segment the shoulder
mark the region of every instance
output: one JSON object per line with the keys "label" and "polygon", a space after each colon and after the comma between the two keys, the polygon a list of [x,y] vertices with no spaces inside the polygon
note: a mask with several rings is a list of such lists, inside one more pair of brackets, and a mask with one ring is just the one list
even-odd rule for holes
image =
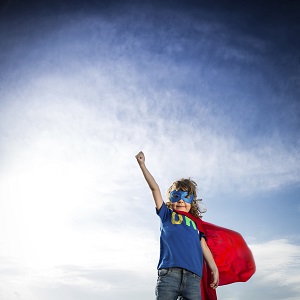
{"label": "shoulder", "polygon": [[164,203],[166,202],[163,202],[161,207],[159,208],[161,209],[157,209],[156,207],[156,212],[159,217],[163,220],[163,219],[167,218],[167,216],[172,214],[173,211],[167,207],[168,206]]}

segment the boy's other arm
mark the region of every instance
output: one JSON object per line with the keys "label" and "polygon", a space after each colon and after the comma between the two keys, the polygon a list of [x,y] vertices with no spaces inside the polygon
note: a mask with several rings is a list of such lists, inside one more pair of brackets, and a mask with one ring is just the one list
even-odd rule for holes
{"label": "boy's other arm", "polygon": [[201,244],[202,249],[204,258],[210,269],[212,274],[213,280],[210,285],[213,289],[216,289],[218,287],[219,281],[219,274],[218,269],[215,262],[211,252],[208,246],[204,237],[202,237],[200,242]]}
{"label": "boy's other arm", "polygon": [[145,164],[145,157],[142,151],[135,156],[143,174],[146,181],[148,185],[152,192],[153,197],[156,207],[159,210],[161,208],[163,201],[161,194],[160,189],[154,178],[151,174],[147,168]]}

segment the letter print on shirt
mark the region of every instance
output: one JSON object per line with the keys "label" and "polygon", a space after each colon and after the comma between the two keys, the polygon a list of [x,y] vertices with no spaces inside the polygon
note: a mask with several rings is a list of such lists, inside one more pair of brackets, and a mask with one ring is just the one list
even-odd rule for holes
{"label": "letter print on shirt", "polygon": [[[172,218],[171,220],[172,224],[177,225],[182,223],[183,219],[182,215],[179,215],[174,212],[172,214]],[[178,216],[178,220],[177,221],[175,216]]]}
{"label": "letter print on shirt", "polygon": [[[171,220],[172,224],[177,225],[182,224],[183,220],[183,216],[174,212],[173,211]],[[186,216],[185,217],[185,222],[186,226],[189,226],[190,227],[192,223],[192,225],[195,230],[197,230],[197,228],[195,222]]]}

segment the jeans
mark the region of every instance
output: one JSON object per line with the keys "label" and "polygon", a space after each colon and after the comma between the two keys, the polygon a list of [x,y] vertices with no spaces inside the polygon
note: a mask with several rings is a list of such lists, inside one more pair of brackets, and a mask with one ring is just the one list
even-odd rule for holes
{"label": "jeans", "polygon": [[201,278],[197,275],[187,270],[180,268],[170,268],[166,269],[162,269],[158,270],[158,276],[156,288],[156,300],[176,300],[180,296],[182,297],[178,299],[187,300],[201,300],[200,282]]}

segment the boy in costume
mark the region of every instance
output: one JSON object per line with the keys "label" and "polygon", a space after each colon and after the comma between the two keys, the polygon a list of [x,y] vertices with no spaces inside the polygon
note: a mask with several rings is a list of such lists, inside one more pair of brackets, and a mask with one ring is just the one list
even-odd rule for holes
{"label": "boy in costume", "polygon": [[196,183],[190,179],[185,179],[174,182],[168,191],[170,201],[167,206],[164,202],[158,185],[153,177],[145,165],[145,157],[143,152],[139,152],[136,157],[145,179],[151,190],[156,207],[157,213],[161,220],[160,255],[158,266],[158,278],[156,288],[156,300],[176,299],[180,296],[187,300],[201,300],[200,282],[201,282],[203,263],[203,256],[211,271],[212,281],[209,286],[214,289],[217,288],[219,280],[219,273],[211,252],[206,243],[205,236],[203,231],[199,231],[194,221],[186,215],[184,216],[180,213],[194,213],[194,217],[199,217],[196,199]]}
{"label": "boy in costume", "polygon": [[168,201],[164,203],[159,187],[155,180],[146,167],[144,152],[139,152],[136,156],[137,161],[153,195],[157,213],[161,220],[160,255],[158,266],[158,276],[156,288],[156,300],[174,300],[178,299],[191,300],[217,300],[216,287],[238,281],[247,281],[255,271],[255,264],[250,250],[240,234],[231,230],[202,221],[197,203],[196,183],[190,179],[182,179],[174,182],[168,190],[167,195]]}

